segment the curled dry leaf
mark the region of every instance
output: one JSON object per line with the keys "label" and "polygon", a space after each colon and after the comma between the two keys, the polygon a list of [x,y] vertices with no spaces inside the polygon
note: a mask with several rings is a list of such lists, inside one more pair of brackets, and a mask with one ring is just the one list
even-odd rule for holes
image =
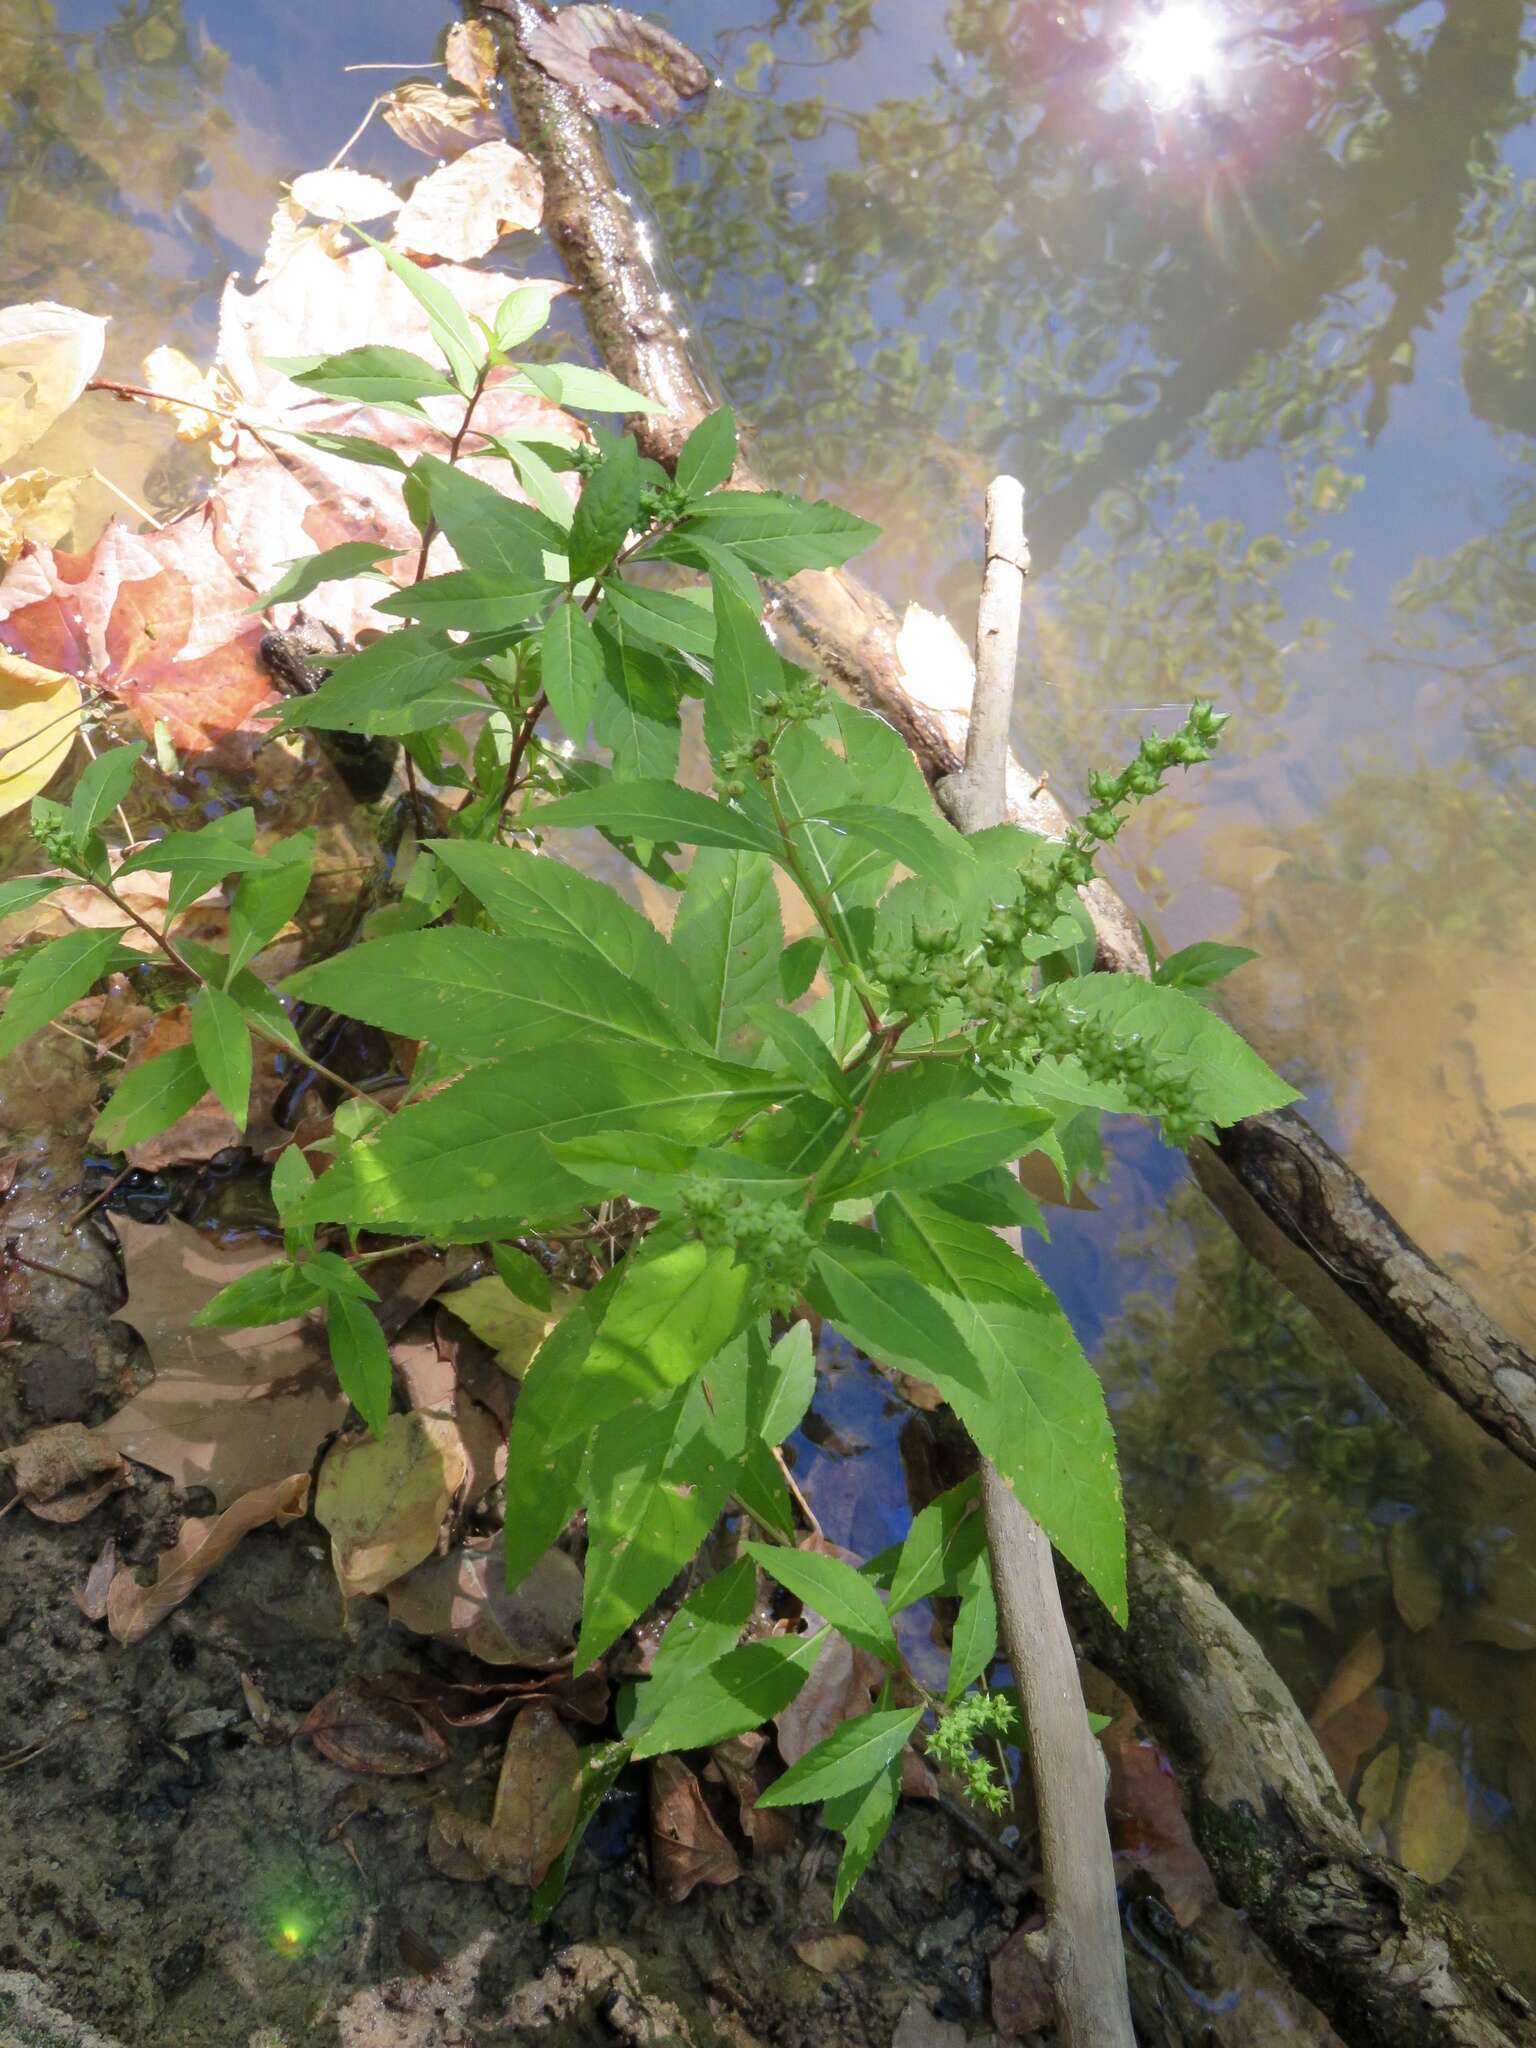
{"label": "curled dry leaf", "polygon": [[525,10],[517,32],[526,55],[543,69],[578,93],[592,111],[641,125],[662,126],[688,111],[708,90],[711,80],[707,68],[687,46],[663,29],[620,7],[594,4],[563,5],[557,12]]}
{"label": "curled dry leaf", "polygon": [[1150,1874],[1179,1925],[1189,1927],[1217,1897],[1214,1879],[1189,1830],[1171,1764],[1156,1744],[1142,1735],[1133,1716],[1121,1716],[1102,1736],[1109,1769],[1108,1814],[1117,1855]]}
{"label": "curled dry leaf", "polygon": [[0,480],[0,567],[10,566],[27,542],[53,547],[68,533],[73,522],[78,494],[88,479],[81,476],[58,476],[45,469],[33,469]]}
{"label": "curled dry leaf", "polygon": [[47,786],[71,749],[82,711],[81,687],[75,677],[0,649],[0,817],[31,803]]}
{"label": "curled dry leaf", "polygon": [[885,1666],[871,1653],[853,1645],[839,1633],[828,1644],[795,1700],[774,1719],[778,1750],[786,1764],[792,1764],[833,1733],[844,1721],[871,1711],[887,1674]]}
{"label": "curled dry leaf", "polygon": [[27,1509],[40,1519],[66,1524],[80,1521],[126,1481],[126,1468],[116,1449],[101,1435],[77,1422],[65,1422],[39,1431],[14,1448],[0,1452],[0,1463],[10,1463],[18,1493]]}
{"label": "curled dry leaf", "polygon": [[310,223],[304,207],[290,197],[279,203],[272,216],[262,260],[254,276],[258,288],[274,277],[289,259],[302,249],[313,248],[331,259],[345,253],[348,241],[346,230],[335,222]]}
{"label": "curled dry leaf", "polygon": [[190,1519],[183,1524],[174,1545],[159,1557],[154,1583],[139,1585],[132,1570],[119,1571],[108,1590],[106,1616],[110,1633],[120,1642],[136,1643],[182,1603],[248,1532],[269,1522],[281,1527],[304,1513],[310,1485],[307,1471],[245,1494],[216,1519]]}
{"label": "curled dry leaf", "polygon": [[83,1584],[72,1589],[73,1599],[88,1620],[99,1621],[106,1617],[108,1591],[117,1571],[116,1539],[109,1536],[91,1567]]}
{"label": "curled dry leaf", "polygon": [[321,1328],[307,1317],[250,1330],[194,1327],[195,1314],[218,1290],[272,1259],[269,1245],[221,1246],[177,1219],[151,1226],[120,1217],[113,1221],[122,1250],[129,1299],[116,1315],[144,1338],[157,1378],[104,1424],[100,1433],[123,1454],[168,1475],[178,1486],[207,1485],[221,1507],[246,1492],[311,1464],[320,1442],[339,1427],[349,1405],[336,1384]]}
{"label": "curled dry leaf", "polygon": [[386,1685],[368,1678],[345,1682],[314,1705],[296,1732],[311,1739],[329,1761],[348,1771],[385,1776],[409,1776],[435,1769],[448,1757],[446,1741],[415,1706],[396,1697]]}
{"label": "curled dry leaf", "polygon": [[480,144],[499,138],[504,133],[500,119],[472,97],[424,81],[405,81],[382,98],[380,110],[386,123],[409,145],[432,157],[454,159]]}
{"label": "curled dry leaf", "polygon": [[163,344],[143,359],[144,384],[161,395],[150,401],[151,409],[173,417],[177,441],[189,444],[207,442],[214,463],[226,464],[235,457],[236,423],[223,416],[231,409],[235,395],[217,370],[204,372],[180,350]]}
{"label": "curled dry leaf", "polygon": [[766,1789],[774,1774],[769,1761],[767,1739],[761,1731],[752,1731],[713,1748],[705,1776],[720,1779],[735,1799],[738,1823],[757,1856],[785,1853],[794,1840],[795,1822],[792,1811],[778,1808],[758,1809],[756,1802],[761,1792]]}
{"label": "curled dry leaf", "polygon": [[652,1880],[658,1896],[667,1904],[681,1903],[701,1883],[721,1885],[735,1881],[741,1874],[740,1858],[710,1812],[697,1776],[681,1759],[667,1754],[652,1761],[649,1786]]}
{"label": "curled dry leaf", "polygon": [[519,1379],[549,1332],[572,1303],[580,1298],[578,1290],[556,1289],[548,1312],[520,1300],[497,1275],[488,1275],[441,1297],[441,1307],[458,1318],[491,1350],[502,1369]]}
{"label": "curled dry leaf", "polygon": [[537,163],[501,138],[477,145],[449,164],[420,180],[397,218],[392,243],[417,258],[444,258],[461,264],[486,255],[507,232],[538,227],[543,211],[543,179]]}
{"label": "curled dry leaf", "polygon": [[320,219],[333,222],[359,221],[365,222],[381,218],[397,211],[402,203],[390,184],[374,176],[343,167],[303,174],[295,179],[290,188],[292,199],[306,212]]}
{"label": "curled dry leaf", "polygon": [[390,1619],[413,1632],[458,1645],[488,1664],[548,1671],[568,1662],[574,1650],[582,1603],[581,1569],[560,1549],[548,1550],[514,1590],[505,1587],[500,1544],[493,1538],[474,1539],[441,1558],[432,1558],[387,1588]]}
{"label": "curled dry leaf", "polygon": [[463,1482],[468,1468],[462,1440],[452,1420],[415,1411],[390,1415],[383,1436],[338,1442],[328,1453],[319,1472],[314,1516],[331,1534],[333,1567],[344,1598],[382,1591],[432,1554],[447,1510]]}
{"label": "curled dry leaf", "polygon": [[8,462],[16,453],[39,439],[80,395],[100,364],[107,327],[104,319],[46,300],[0,309],[0,463]]}
{"label": "curled dry leaf", "polygon": [[457,1683],[420,1673],[394,1669],[369,1682],[397,1700],[410,1704],[444,1727],[465,1728],[483,1726],[507,1711],[542,1700],[566,1718],[599,1727],[607,1717],[610,1690],[599,1666],[576,1677],[566,1675],[534,1680]]}
{"label": "curled dry leaf", "polygon": [[484,105],[489,105],[498,75],[499,59],[495,35],[487,22],[481,21],[453,23],[447,34],[444,57],[445,67],[450,77]]}
{"label": "curled dry leaf", "polygon": [[1359,1793],[1362,1832],[1369,1845],[1392,1856],[1430,1884],[1440,1884],[1454,1871],[1466,1849],[1470,1834],[1469,1804],[1461,1767],[1447,1752],[1427,1743],[1417,1743],[1411,1751],[1406,1785],[1399,1787],[1403,1756],[1396,1743],[1375,1758],[1362,1777]]}
{"label": "curled dry leaf", "polygon": [[443,1875],[472,1881],[495,1876],[518,1886],[537,1887],[566,1844],[579,1815],[581,1771],[578,1747],[550,1706],[538,1701],[521,1709],[508,1736],[491,1821],[487,1824],[442,1807],[434,1808],[428,1847],[434,1865]]}

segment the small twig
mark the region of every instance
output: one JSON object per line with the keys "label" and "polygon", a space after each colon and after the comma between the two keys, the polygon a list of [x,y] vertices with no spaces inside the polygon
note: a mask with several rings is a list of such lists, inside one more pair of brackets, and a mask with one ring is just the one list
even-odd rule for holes
{"label": "small twig", "polygon": [[102,1292],[108,1291],[98,1283],[22,1253],[16,1249],[13,1240],[7,1247],[9,1255],[18,1265],[77,1284],[91,1291]]}
{"label": "small twig", "polygon": [[138,1169],[130,1164],[121,1169],[106,1185],[68,1219],[65,1230],[72,1230],[80,1224]]}
{"label": "small twig", "polygon": [[139,504],[99,469],[92,468],[89,475],[115,496],[155,531],[163,531],[163,524],[145,507]]}
{"label": "small twig", "polygon": [[326,166],[326,170],[333,169],[340,165],[350,150],[366,130],[373,117],[383,102],[383,96],[376,96],[370,103],[362,119],[356,128]]}

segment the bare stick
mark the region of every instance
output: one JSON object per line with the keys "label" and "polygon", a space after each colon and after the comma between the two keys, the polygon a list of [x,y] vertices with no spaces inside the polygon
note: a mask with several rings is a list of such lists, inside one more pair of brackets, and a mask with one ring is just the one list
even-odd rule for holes
{"label": "bare stick", "polygon": [[[1135,2048],[1111,1848],[1105,1814],[1103,1761],[1091,1731],[1048,1539],[994,1466],[982,1462],[982,1501],[1004,1644],[1019,1689],[1039,1821],[1047,1896],[1048,1968],[1056,1998],[1059,2037],[1067,2048]],[[1021,597],[1029,557],[1023,527],[1024,488],[1012,477],[999,476],[986,493],[986,560],[978,612],[975,689],[964,767],[948,785],[949,809],[967,834],[1007,821],[1007,773]]]}

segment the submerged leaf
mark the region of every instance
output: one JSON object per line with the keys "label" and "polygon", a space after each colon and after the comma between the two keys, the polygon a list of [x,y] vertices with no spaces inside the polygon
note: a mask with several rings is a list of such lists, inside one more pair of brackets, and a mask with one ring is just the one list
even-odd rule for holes
{"label": "submerged leaf", "polygon": [[296,1732],[311,1738],[322,1755],[342,1769],[387,1776],[414,1775],[437,1768],[449,1755],[446,1741],[417,1707],[389,1693],[386,1678],[349,1680],[316,1703]]}
{"label": "submerged leaf", "polygon": [[331,1534],[333,1566],[344,1597],[381,1591],[429,1556],[450,1503],[463,1482],[468,1467],[457,1426],[447,1419],[414,1411],[390,1416],[379,1437],[334,1445],[320,1468],[314,1516]]}
{"label": "submerged leaf", "polygon": [[415,256],[444,258],[467,263],[487,254],[506,233],[537,228],[543,213],[543,178],[535,160],[500,138],[480,143],[418,183],[396,220],[392,244]]}
{"label": "submerged leaf", "polygon": [[593,111],[642,125],[661,126],[687,111],[709,90],[710,72],[694,53],[667,31],[617,6],[575,3],[536,19],[528,9],[518,31],[525,54],[552,76],[575,90]]}
{"label": "submerged leaf", "polygon": [[453,160],[480,144],[500,138],[503,133],[501,120],[471,97],[422,81],[406,81],[393,88],[384,98],[381,109],[384,120],[404,142],[430,156]]}
{"label": "submerged leaf", "polygon": [[688,1766],[676,1757],[662,1756],[652,1761],[650,1782],[651,1868],[656,1892],[665,1904],[681,1904],[700,1883],[720,1885],[731,1883],[741,1875],[740,1859],[709,1810],[698,1779]]}
{"label": "submerged leaf", "polygon": [[27,804],[46,788],[72,747],[82,712],[81,686],[74,677],[40,665],[0,648],[0,817]]}
{"label": "submerged leaf", "polygon": [[121,1643],[137,1643],[195,1590],[202,1580],[250,1530],[273,1521],[279,1528],[304,1513],[309,1489],[309,1473],[303,1472],[241,1496],[216,1520],[191,1519],[183,1523],[175,1544],[160,1556],[155,1581],[147,1586],[139,1584],[132,1569],[119,1572],[107,1593],[107,1619],[111,1635]]}
{"label": "submerged leaf", "polygon": [[105,341],[106,320],[45,300],[0,309],[0,463],[8,462],[17,452],[37,441],[76,400],[99,365]]}

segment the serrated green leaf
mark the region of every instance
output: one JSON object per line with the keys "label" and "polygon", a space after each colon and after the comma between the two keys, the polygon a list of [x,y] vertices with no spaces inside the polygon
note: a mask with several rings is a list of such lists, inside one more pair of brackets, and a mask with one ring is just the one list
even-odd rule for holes
{"label": "serrated green leaf", "polygon": [[747,1316],[751,1282],[747,1269],[736,1264],[728,1247],[709,1247],[695,1240],[667,1243],[654,1233],[625,1261],[615,1293],[588,1352],[584,1372],[583,1423],[590,1428],[636,1403],[649,1404],[699,1371],[735,1334]]}
{"label": "serrated green leaf", "polygon": [[588,1198],[587,1188],[563,1169],[542,1140],[586,1135],[615,1124],[674,1132],[682,1139],[700,1139],[729,1131],[749,1111],[775,1099],[775,1085],[754,1072],[699,1058],[614,1045],[588,1047],[577,1040],[470,1073],[429,1102],[408,1105],[322,1177],[302,1206],[301,1221],[330,1220],[431,1235],[500,1216],[552,1227],[577,1212]]}
{"label": "serrated green leaf", "polygon": [[444,356],[458,391],[467,398],[475,386],[476,376],[486,357],[484,338],[477,333],[464,309],[442,282],[395,249],[354,227],[352,231],[378,251],[385,263],[421,306],[433,337]]}
{"label": "serrated green leaf", "polygon": [[585,1565],[582,1623],[572,1667],[580,1671],[599,1658],[666,1587],[704,1542],[724,1506],[730,1487],[731,1464],[713,1435],[709,1406],[696,1380],[658,1406],[625,1412],[597,1428],[588,1457],[584,1487],[589,1539]]}
{"label": "serrated green leaf", "polygon": [[870,1784],[899,1756],[925,1711],[920,1707],[871,1712],[842,1723],[830,1736],[803,1755],[785,1774],[756,1798],[758,1808],[769,1808],[805,1804],[844,1795]]}
{"label": "serrated green leaf", "polygon": [[253,1061],[250,1032],[240,1005],[219,988],[207,983],[197,994],[190,1009],[192,1045],[206,1082],[240,1131],[245,1129],[249,1106]]}
{"label": "serrated green leaf", "polygon": [[852,1108],[855,1099],[850,1079],[844,1075],[830,1047],[805,1017],[775,1004],[757,1004],[748,1013],[748,1020],[775,1048],[788,1070],[811,1092],[831,1102]]}
{"label": "serrated green leaf", "polygon": [[328,396],[351,399],[374,405],[390,401],[414,401],[426,395],[455,395],[455,385],[430,363],[410,351],[379,344],[370,344],[329,356],[265,357],[265,364],[304,389]]}
{"label": "serrated green leaf", "polygon": [[505,352],[517,347],[548,325],[552,303],[552,294],[548,289],[527,285],[514,288],[497,306],[492,326],[497,346]]}
{"label": "serrated green leaf", "polygon": [[900,1797],[900,1756],[865,1787],[827,1802],[822,1815],[824,1825],[845,1837],[845,1846],[834,1885],[833,1920],[838,1919],[855,1884],[870,1863],[894,1820]]}
{"label": "serrated green leaf", "polygon": [[794,941],[779,956],[779,993],[786,1003],[794,1003],[810,989],[820,965],[826,948],[826,941],[817,933]]}
{"label": "serrated green leaf", "polygon": [[979,1366],[983,1390],[978,1398],[974,1378],[952,1383],[931,1365],[919,1364],[949,1401],[974,1438],[1056,1545],[1087,1579],[1112,1613],[1123,1619],[1126,1600],[1124,1526],[1113,1436],[1100,1383],[1055,1298],[1029,1265],[987,1228],[957,1218],[920,1196],[883,1196],[877,1212],[887,1248],[932,1292]]}
{"label": "serrated green leaf", "polygon": [[[929,1197],[956,1217],[998,1228],[1013,1227],[1031,1229],[1048,1238],[1049,1233],[1043,1213],[1032,1195],[1022,1186],[1013,1168],[997,1166],[966,1180],[935,1191]],[[1040,1141],[1043,1149],[1047,1141]]]}
{"label": "serrated green leaf", "polygon": [[953,1705],[974,1681],[983,1677],[998,1654],[999,1622],[990,1558],[984,1547],[971,1562],[963,1578],[960,1608],[952,1631],[950,1668],[944,1698]]}
{"label": "serrated green leaf", "polygon": [[901,1362],[938,1384],[964,1419],[961,1401],[952,1390],[958,1388],[973,1405],[986,1400],[989,1389],[978,1362],[936,1295],[884,1251],[874,1233],[854,1226],[831,1224],[815,1259],[807,1293],[811,1304],[856,1345],[884,1363]]}
{"label": "serrated green leaf", "polygon": [[678,454],[675,470],[676,483],[693,498],[701,497],[727,483],[737,458],[737,431],[735,414],[730,407],[721,407],[701,420],[689,435]]}
{"label": "serrated green leaf", "polygon": [[951,891],[961,890],[967,858],[965,840],[934,813],[926,820],[907,812],[869,804],[842,804],[820,813],[823,822],[911,869],[913,873]]}
{"label": "serrated green leaf", "polygon": [[749,1541],[744,1547],[760,1567],[852,1642],[892,1666],[900,1659],[889,1615],[874,1586],[849,1565],[823,1554]]}
{"label": "serrated green leaf", "polygon": [[669,531],[648,541],[638,559],[676,563],[720,580],[727,584],[746,605],[761,613],[764,597],[750,569],[728,548],[717,546],[700,536]]}
{"label": "serrated green leaf", "polygon": [[316,1307],[326,1297],[323,1289],[300,1267],[283,1259],[245,1274],[215,1294],[191,1319],[195,1327],[261,1327],[288,1321]]}
{"label": "serrated green leaf", "polygon": [[339,658],[318,691],[286,701],[274,723],[281,729],[303,728],[388,736],[420,731],[487,708],[486,698],[460,680],[482,658],[506,645],[505,634],[459,644],[434,627],[414,626],[382,636],[357,653]]}
{"label": "serrated green leaf", "polygon": [[763,852],[701,847],[691,864],[672,934],[672,956],[682,961],[699,992],[701,1019],[707,1041],[719,1055],[744,1059],[751,1057],[762,1035],[749,1022],[751,1008],[773,996],[783,932],[773,862]]}
{"label": "serrated green leaf", "polygon": [[770,1638],[748,1643],[726,1654],[670,1697],[634,1742],[636,1760],[669,1752],[710,1746],[756,1728],[789,1705],[807,1681],[830,1632],[824,1628],[812,1636]]}
{"label": "serrated green leaf", "polygon": [[592,719],[598,690],[603,681],[604,665],[603,649],[581,607],[569,601],[557,609],[544,626],[542,638],[542,683],[551,707],[569,736],[578,743],[583,740]]}
{"label": "serrated green leaf", "polygon": [[136,742],[104,750],[89,761],[73,787],[67,814],[68,828],[77,841],[84,842],[102,820],[121,803],[132,783],[138,764],[147,749],[144,742]]}
{"label": "serrated green leaf", "polygon": [[781,850],[777,837],[755,821],[695,791],[660,780],[634,780],[577,792],[542,806],[529,817],[532,824],[566,826],[593,825],[624,836],[656,841],[734,848],[778,854]]}
{"label": "serrated green leaf", "polygon": [[168,873],[173,877],[164,920],[168,925],[187,904],[232,873],[244,873],[259,866],[262,858],[254,851],[255,813],[248,807],[221,815],[198,830],[172,832],[138,850],[119,865],[119,877],[143,871]]}
{"label": "serrated green leaf", "polygon": [[979,1480],[973,1476],[940,1495],[915,1517],[900,1548],[890,1587],[890,1611],[894,1613],[936,1593],[953,1591],[956,1576],[986,1549],[985,1529],[979,1506]]}
{"label": "serrated green leaf", "polygon": [[614,778],[627,782],[670,777],[676,773],[681,739],[679,680],[662,655],[637,644],[619,620],[610,619],[594,629],[603,657],[603,670],[594,697],[592,719],[596,742],[612,752]]}
{"label": "serrated green leaf", "polygon": [[534,1892],[530,1915],[533,1926],[546,1923],[560,1902],[576,1853],[588,1827],[629,1760],[631,1753],[627,1740],[588,1745],[581,1752],[581,1784],[576,1819],[566,1844]]}
{"label": "serrated green leaf", "polygon": [[453,546],[463,568],[505,578],[512,589],[527,589],[545,577],[547,555],[563,558],[567,535],[541,512],[508,497],[460,468],[430,456],[421,456],[414,465],[412,476],[424,493],[434,521]]}
{"label": "serrated green leaf", "polygon": [[524,587],[513,587],[503,572],[463,569],[418,581],[375,601],[373,608],[387,616],[405,618],[436,631],[460,631],[479,635],[504,634],[541,610],[559,587],[540,573]]}
{"label": "serrated green leaf", "polygon": [[638,1689],[635,1709],[627,1730],[632,1739],[653,1722],[662,1705],[685,1692],[695,1677],[708,1670],[735,1647],[755,1605],[756,1573],[751,1559],[741,1558],[707,1581],[684,1602],[668,1624],[655,1658],[649,1681]]}
{"label": "serrated green leaf", "polygon": [[1197,942],[1170,955],[1155,966],[1151,980],[1158,984],[1189,990],[1204,990],[1259,956],[1253,949],[1211,942]]}
{"label": "serrated green leaf", "polygon": [[695,537],[729,549],[755,572],[781,580],[806,569],[836,568],[878,538],[879,528],[833,505],[809,502],[783,493],[720,490],[692,509],[677,531],[684,537]]}
{"label": "serrated green leaf", "polygon": [[[1154,1061],[1189,1079],[1196,1115],[1214,1125],[1225,1126],[1296,1100],[1298,1096],[1223,1020],[1177,988],[1161,987],[1133,975],[1097,973],[1056,984],[1055,995],[1071,1009],[1125,1038],[1136,1037]],[[1120,1084],[1090,1079],[1076,1059],[1045,1058],[1018,1086],[1023,1098],[1035,1087],[1044,1096],[1122,1113],[1134,1107]]]}
{"label": "serrated green leaf", "polygon": [[83,995],[117,963],[121,936],[115,931],[73,931],[48,943],[26,960],[12,987],[0,1025],[0,1058],[7,1054],[35,1032],[43,1028]]}
{"label": "serrated green leaf", "polygon": [[606,454],[600,464],[585,477],[569,531],[567,552],[572,580],[578,582],[602,572],[621,550],[627,537],[639,521],[642,480],[636,443],[627,434]]}
{"label": "serrated green leaf", "polygon": [[0,918],[30,910],[59,888],[67,884],[64,876],[21,876],[0,882]]}
{"label": "serrated green leaf", "polygon": [[321,452],[368,466],[383,467],[404,475],[410,466],[397,451],[368,437],[318,431],[301,432],[290,428],[276,429]]}
{"label": "serrated green leaf", "polygon": [[827,1191],[843,1199],[894,1186],[914,1192],[967,1180],[989,1167],[1018,1158],[1052,1128],[1049,1113],[976,1097],[939,1102],[891,1125],[858,1146],[847,1173],[833,1182]]}
{"label": "serrated green leaf", "polygon": [[815,1355],[810,1326],[799,1320],[770,1348],[763,1351],[761,1362],[751,1373],[751,1401],[757,1435],[770,1446],[780,1444],[801,1422],[814,1395],[816,1382]]}
{"label": "serrated green leaf", "polygon": [[652,413],[666,411],[664,406],[623,384],[606,372],[572,364],[520,364],[516,366],[527,383],[557,405],[604,412],[629,413]]}
{"label": "serrated green leaf", "polygon": [[251,611],[262,611],[276,604],[298,602],[327,582],[352,579],[365,571],[374,569],[380,561],[393,558],[404,551],[384,547],[370,541],[348,541],[318,553],[291,560],[277,583],[246,608]]}
{"label": "serrated green leaf", "polygon": [[388,1345],[373,1309],[365,1302],[347,1294],[336,1293],[327,1296],[326,1327],[330,1354],[340,1386],[375,1437],[383,1435],[389,1419],[392,1369]]}
{"label": "serrated green leaf", "polygon": [[713,681],[705,701],[705,733],[711,756],[717,762],[726,750],[750,744],[756,737],[760,703],[783,687],[784,664],[761,624],[755,605],[744,601],[724,580],[712,578],[715,624]]}
{"label": "serrated green leaf", "polygon": [[880,716],[837,697],[831,705],[841,738],[844,757],[864,803],[906,811],[928,822],[933,816],[933,797],[920,768],[901,734]]}
{"label": "serrated green leaf", "polygon": [[563,533],[568,532],[573,516],[572,501],[558,481],[558,474],[537,449],[525,442],[491,438],[486,448],[502,454],[510,463],[526,496]]}
{"label": "serrated green leaf", "polygon": [[671,648],[708,659],[715,646],[715,624],[710,608],[684,595],[626,582],[612,575],[604,583],[602,610],[613,615],[629,630]]}
{"label": "serrated green leaf", "polygon": [[279,842],[256,866],[243,875],[232,900],[229,921],[229,977],[234,978],[298,912],[309,887],[316,842],[314,830],[306,830]]}
{"label": "serrated green leaf", "polygon": [[126,1073],[92,1127],[92,1135],[109,1151],[123,1151],[165,1131],[201,1099],[209,1087],[193,1045],[174,1047]]}
{"label": "serrated green leaf", "polygon": [[515,1587],[551,1546],[581,1506],[581,1478],[592,1430],[580,1427],[580,1412],[585,1396],[584,1366],[598,1325],[618,1283],[615,1271],[569,1310],[545,1340],[525,1371],[508,1441],[505,1492],[507,1506],[503,1538],[507,1586]]}
{"label": "serrated green leaf", "polygon": [[609,1041],[675,1052],[684,1043],[679,1028],[647,990],[593,953],[579,953],[570,946],[520,937],[516,942],[466,927],[445,927],[375,939],[305,970],[284,985],[286,993],[326,1005],[385,1030],[428,1041],[438,1049],[475,1058],[492,1058],[539,1049],[572,1036],[586,1047]]}

